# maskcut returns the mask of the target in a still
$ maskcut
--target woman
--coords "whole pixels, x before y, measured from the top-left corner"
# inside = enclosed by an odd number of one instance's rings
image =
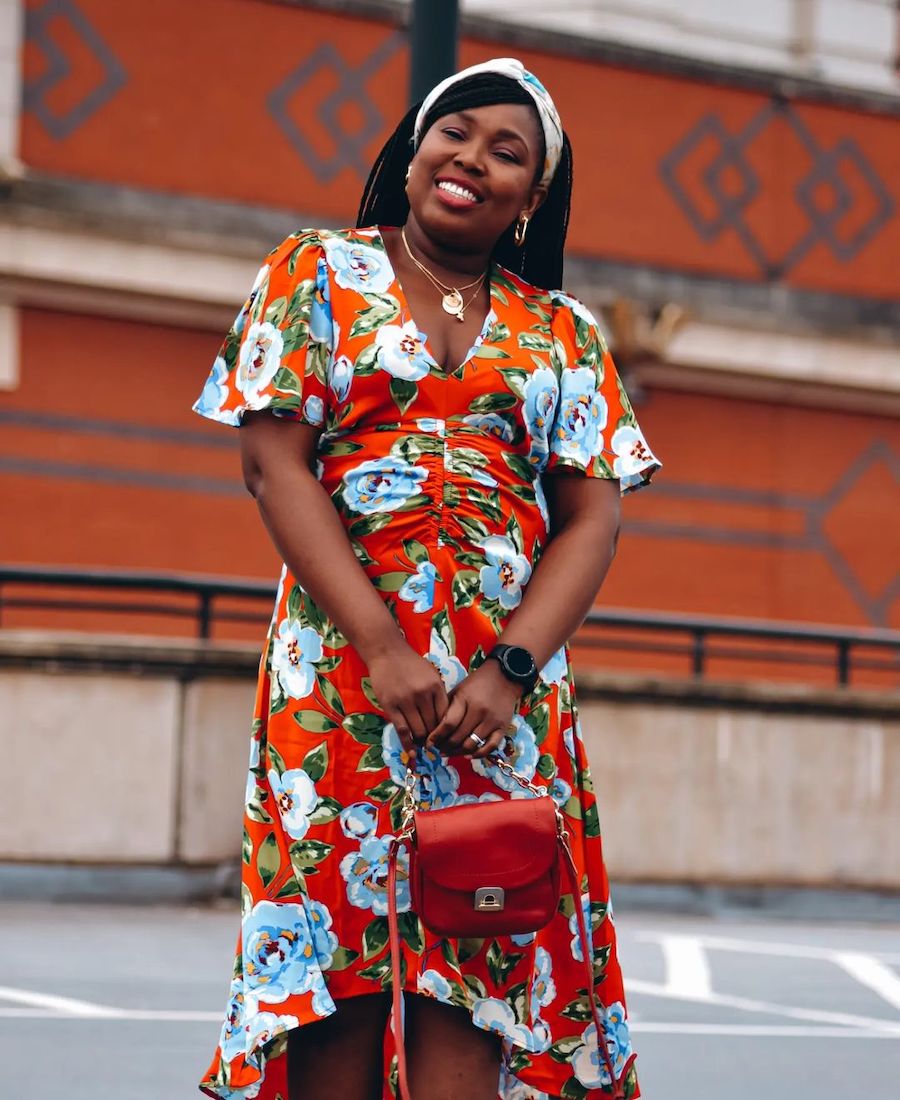
[[[588,612],[614,552],[621,491],[646,482],[658,464],[644,442],[593,318],[581,304],[558,291],[571,185],[571,152],[549,94],[516,60],[502,59],[464,71],[438,86],[399,126],[372,171],[356,230],[301,232],[272,251],[221,350],[196,410],[225,424],[240,424],[244,477],[285,565],[260,675],[246,801],[242,899],[243,920],[229,1010],[215,1060],[200,1088],[213,1098],[269,1097],[286,1091],[291,1100],[335,1095],[360,1100],[390,1095],[389,959],[386,894],[388,841],[398,824],[406,762],[414,761],[420,801],[428,808],[516,794],[490,756],[500,749],[521,776],[549,786],[566,819],[585,893],[563,897],[558,916],[537,934],[485,941],[437,939],[409,910],[408,884],[401,873],[399,896],[406,975],[405,1021],[412,1096],[418,1100],[577,1097],[611,1090],[584,994],[575,904],[591,916],[597,995],[605,1007],[607,1049],[629,1097],[637,1092],[594,796],[577,724],[566,642]]]

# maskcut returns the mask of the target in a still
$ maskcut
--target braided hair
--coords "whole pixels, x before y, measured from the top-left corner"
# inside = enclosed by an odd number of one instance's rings
[[[561,160],[550,184],[546,198],[529,223],[524,246],[520,248],[514,242],[514,224],[508,227],[497,242],[492,257],[498,264],[518,274],[526,281],[544,289],[556,289],[562,285],[564,247],[570,212],[572,181],[572,152],[568,136],[564,135]],[[409,214],[409,205],[405,189],[405,176],[414,154],[413,145],[414,125],[421,103],[408,111],[382,149],[372,168],[363,193],[357,220],[357,228],[379,225],[403,226]],[[516,80],[497,74],[484,73],[471,76],[453,85],[436,100],[423,121],[422,135],[439,119],[454,112],[485,106],[510,103],[530,106],[538,118],[532,97]],[[543,140],[536,178],[540,177],[544,160]]]

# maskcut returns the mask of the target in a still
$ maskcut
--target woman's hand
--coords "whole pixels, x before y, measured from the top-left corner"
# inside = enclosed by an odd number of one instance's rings
[[[439,673],[432,663],[418,654],[405,642],[395,650],[370,658],[368,663],[369,677],[375,695],[388,720],[394,724],[405,752],[414,754],[416,745],[424,742],[429,733],[438,726],[447,713],[449,700]]]
[[[490,658],[473,672],[451,693],[449,706],[441,721],[433,728],[427,742],[448,755],[463,753],[476,758],[484,758],[497,749],[507,734],[521,697],[521,689],[504,676],[497,661]],[[479,747],[469,736],[473,733],[485,743]]]

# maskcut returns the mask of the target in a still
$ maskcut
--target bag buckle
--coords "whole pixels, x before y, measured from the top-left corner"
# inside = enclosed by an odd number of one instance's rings
[[[498,912],[503,910],[505,905],[505,892],[502,888],[496,887],[483,887],[475,890],[474,901],[474,907],[476,911],[485,912]]]

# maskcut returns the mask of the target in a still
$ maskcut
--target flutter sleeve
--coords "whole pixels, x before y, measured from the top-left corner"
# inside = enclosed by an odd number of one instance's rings
[[[559,367],[559,396],[549,441],[549,455],[546,471],[566,469],[591,477],[619,479],[622,493],[637,489],[647,484],[661,464],[651,450],[637,422],[631,405],[595,318],[580,301],[557,291],[552,297],[554,308],[553,330],[555,351]]]
[[[192,408],[201,415],[228,425],[239,426],[245,411],[271,410],[276,415],[317,427],[324,425],[326,414],[328,362],[333,350],[334,336],[326,261],[318,235],[312,231],[290,237],[270,253],[257,276],[249,296],[225,338],[202,391]]]

